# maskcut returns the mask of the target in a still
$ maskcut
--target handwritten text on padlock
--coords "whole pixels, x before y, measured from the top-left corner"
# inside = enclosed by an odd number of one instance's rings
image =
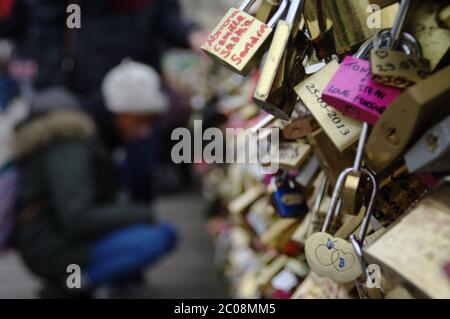
[[[254,56],[264,41],[271,32],[269,27],[255,18],[237,9],[232,7],[210,36],[204,46],[208,51],[212,52],[237,69],[247,64],[249,59]]]
[[[369,61],[356,58],[352,56],[347,56],[343,61],[339,69],[325,89],[322,96],[323,100],[342,112],[358,120],[372,124],[376,123],[378,119],[384,111],[401,92],[399,89],[382,85],[376,82],[371,79],[371,67]]]

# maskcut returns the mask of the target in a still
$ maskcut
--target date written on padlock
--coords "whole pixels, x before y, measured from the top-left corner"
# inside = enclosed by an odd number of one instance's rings
[[[338,63],[334,60],[322,69],[295,87],[296,92],[300,98],[335,145],[340,152],[346,149],[358,140],[359,135],[361,131],[361,123],[339,112],[323,101],[321,95],[328,82],[333,76],[339,67]]]
[[[358,120],[374,125],[384,111],[401,93],[400,89],[382,85],[372,80],[371,73],[370,62],[362,59],[351,56],[347,56],[343,61],[338,70],[323,92],[322,97],[324,101],[345,114]]]
[[[372,79],[379,83],[400,88],[406,88],[411,86],[426,78],[430,73],[430,64],[428,60],[412,56],[408,56],[401,52],[385,49],[375,49],[371,51],[371,57]]]

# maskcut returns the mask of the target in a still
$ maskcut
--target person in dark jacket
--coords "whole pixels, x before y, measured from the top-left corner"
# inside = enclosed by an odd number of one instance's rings
[[[117,200],[117,183],[114,172],[114,167],[108,154],[96,137],[95,126],[90,117],[77,109],[76,99],[61,88],[52,88],[38,95],[33,104],[31,117],[17,128],[14,139],[14,148],[20,171],[20,178],[17,208],[18,214],[13,242],[30,270],[47,281],[63,288],[67,278],[67,267],[74,264],[81,267],[83,276],[83,284],[89,288],[112,283],[135,275],[173,249],[178,238],[171,224],[156,222],[149,205]]]
[[[121,140],[114,122],[114,117],[106,107],[100,91],[100,85],[108,72],[126,57],[150,66],[159,72],[161,71],[161,56],[169,47],[192,48],[198,50],[206,35],[197,25],[183,18],[178,0],[88,0],[66,1],[44,0],[7,0],[12,3],[8,18],[0,19],[0,37],[12,37],[19,41],[18,55],[36,60],[39,67],[35,83],[36,89],[43,89],[53,86],[66,85],[80,97],[83,109],[93,117],[98,128],[98,133],[109,151],[121,145]],[[136,170],[130,175],[142,178],[142,174],[153,170],[136,164],[153,162],[153,158],[161,158],[160,150],[150,143],[157,143],[156,138],[136,142],[129,158],[129,166]],[[81,9],[81,29],[68,29],[66,25],[67,14],[66,9],[70,3],[77,3]],[[179,122],[164,124],[159,129],[155,127],[154,132],[166,136],[170,128],[184,125],[185,115]],[[141,189],[136,200],[152,201],[154,194],[147,189]],[[147,174],[146,179],[150,180],[152,176]],[[163,149],[167,154],[171,150]]]

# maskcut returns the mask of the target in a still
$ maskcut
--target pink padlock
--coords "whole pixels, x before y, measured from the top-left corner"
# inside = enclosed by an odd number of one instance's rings
[[[385,109],[401,94],[402,90],[400,89],[383,85],[376,82],[371,79],[371,66],[370,61],[362,59],[352,56],[345,57],[338,70],[329,83],[323,92],[322,99],[327,103],[343,113],[358,120],[374,125],[377,121]]]

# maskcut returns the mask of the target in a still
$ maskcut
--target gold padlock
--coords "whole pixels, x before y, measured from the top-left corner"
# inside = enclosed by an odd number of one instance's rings
[[[279,145],[279,168],[287,170],[294,170],[299,168],[304,162],[308,157],[311,151],[311,146],[306,143],[302,142],[284,142]]]
[[[377,29],[368,27],[367,21],[369,17],[369,13],[367,11],[369,4],[369,0],[359,0],[357,1],[325,1],[326,14],[331,20],[333,24],[333,31],[337,54],[344,54],[350,52],[357,46],[374,35]]]
[[[380,265],[382,269],[390,278],[394,278],[399,284],[405,283],[415,297],[424,298],[450,298],[450,283],[443,268],[448,261],[450,254],[450,239],[448,235],[450,231],[450,188],[447,183],[439,187],[429,196],[419,201],[410,212],[392,227],[387,230],[385,234],[364,248],[364,254],[369,262]]]
[[[337,149],[341,152],[353,145],[358,139],[360,135],[362,126],[361,122],[345,115],[323,101],[321,96],[325,88],[338,70],[340,65],[334,59],[319,71],[308,78],[295,87],[295,90],[304,104],[314,116],[322,128],[334,144]]]
[[[280,0],[261,0],[260,6],[259,7],[255,15],[258,20],[264,22],[268,22],[275,11],[280,4]]]
[[[409,145],[426,127],[435,123],[450,112],[450,105],[447,103],[450,98],[450,84],[448,80],[450,77],[450,65],[444,69],[440,71],[407,90],[395,100],[390,106],[382,115],[376,124],[369,138],[366,148],[366,159],[369,166],[376,171],[381,171],[385,169],[397,159],[406,149]]]
[[[385,49],[373,49],[371,52],[372,79],[383,84],[400,88],[405,88],[416,84],[430,75],[430,64],[428,60],[419,57],[406,55],[402,52]]]
[[[308,143],[311,145],[313,152],[319,160],[320,165],[330,180],[331,185],[335,185],[338,177],[342,170],[352,165],[356,153],[352,149],[348,149],[342,152],[338,150],[331,140],[323,130],[317,130],[317,131],[307,136]]]
[[[285,120],[289,120],[298,98],[293,89],[293,87],[303,79],[304,74],[303,61],[306,56],[312,52],[312,45],[299,29],[299,23],[305,0],[294,0],[291,4],[286,19],[278,22],[271,45],[254,94],[254,102],[267,112],[278,118]]]
[[[202,50],[216,61],[221,63],[235,72],[242,75],[247,75],[256,65],[261,57],[268,39],[272,34],[273,28],[278,21],[283,15],[287,7],[288,1],[284,0],[281,3],[277,11],[267,24],[260,21],[246,12],[254,4],[256,0],[245,0],[239,9],[235,8],[231,8],[215,28],[206,41],[202,46]]]
[[[437,0],[423,0],[419,1],[412,1],[412,6],[408,14],[405,27],[405,31],[409,32],[414,35],[422,46],[423,57],[430,61],[431,68],[432,72],[440,63],[442,59],[450,54],[450,30],[448,29],[440,28],[438,24],[438,15],[441,8],[441,1]]]
[[[446,6],[439,12],[438,19],[439,26],[443,28],[450,29],[450,4]]]
[[[342,193],[342,208],[343,212],[352,215],[356,214],[360,209],[362,205],[362,189],[363,183],[362,179],[361,172],[356,172],[349,174],[345,182]]]
[[[306,24],[308,28],[308,32],[314,47],[318,60],[328,60],[335,52],[335,42],[332,28],[333,24],[331,20],[327,16],[325,12],[325,7],[324,2],[327,0],[308,0],[306,2],[304,14]]]
[[[297,119],[288,124],[284,127],[282,132],[285,139],[290,140],[297,140],[303,138],[317,130],[319,126],[316,120],[310,115],[305,116]]]
[[[391,5],[398,2],[400,0],[369,0],[370,4],[374,4],[380,6],[380,8],[383,8]]]
[[[379,189],[379,195],[376,200],[375,207],[373,215],[383,227],[387,227],[393,223],[411,207],[416,200],[426,195],[429,191],[428,187],[421,182],[416,176],[408,173],[406,167],[403,165],[392,173],[392,174],[384,178],[377,176],[381,181]]]

